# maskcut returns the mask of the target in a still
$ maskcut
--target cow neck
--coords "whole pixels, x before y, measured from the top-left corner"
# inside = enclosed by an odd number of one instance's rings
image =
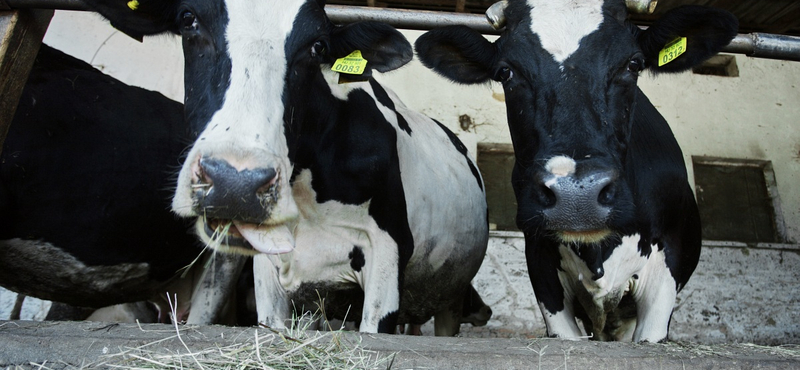
[[[352,90],[353,86],[337,86],[338,73],[326,71],[329,67],[323,65],[320,72],[315,74],[306,81],[292,81],[287,83],[284,118],[286,138],[289,145],[289,157],[295,168],[295,173],[304,168],[308,168],[313,164],[315,155],[319,149],[329,143],[330,135],[335,128],[342,109],[347,103],[347,93],[342,91]]]

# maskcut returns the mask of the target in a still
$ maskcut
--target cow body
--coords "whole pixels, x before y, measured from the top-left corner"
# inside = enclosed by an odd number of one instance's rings
[[[182,106],[157,93],[126,85],[69,56],[43,45],[34,65],[3,148],[0,169],[0,285],[27,295],[84,307],[100,307],[155,298],[203,251],[189,232],[190,225],[171,214],[168,207],[170,171],[176,166],[187,141],[187,131],[181,120]]]
[[[531,281],[550,336],[575,338],[583,336],[575,318],[581,318],[587,335],[602,340],[660,341],[667,337],[668,326],[677,292],[685,285],[699,260],[701,240],[698,210],[687,177],[680,149],[668,125],[636,85],[639,73],[647,67],[656,72],[678,72],[692,67],[718,51],[736,35],[737,20],[726,12],[700,7],[684,7],[670,12],[644,32],[627,22],[624,2],[611,0],[565,1],[508,1],[502,9],[507,28],[494,45],[466,27],[451,27],[429,32],[418,39],[416,46],[423,63],[450,79],[464,83],[477,83],[493,79],[504,85],[509,123],[516,159],[511,181],[518,201],[517,224],[525,234],[527,260]],[[679,36],[689,39],[681,57],[659,66],[659,50]]]
[[[454,134],[434,121],[406,108],[394,94],[369,77],[373,70],[384,72],[403,66],[412,56],[410,44],[394,29],[380,23],[366,22],[334,27],[323,12],[324,1],[240,1],[202,0],[191,4],[160,0],[142,1],[134,13],[121,4],[96,0],[88,2],[119,28],[133,36],[170,30],[182,34],[186,66],[186,119],[197,138],[180,173],[172,209],[181,216],[196,219],[196,231],[210,246],[235,253],[254,254],[255,287],[260,322],[281,327],[291,307],[313,309],[324,299],[326,315],[356,320],[364,332],[394,332],[396,323],[420,324],[435,314],[437,335],[457,333],[463,300],[483,258],[488,238],[483,184],[475,164]],[[340,83],[341,76],[330,69],[334,61],[358,50],[368,62],[362,75],[348,77],[356,82]]]

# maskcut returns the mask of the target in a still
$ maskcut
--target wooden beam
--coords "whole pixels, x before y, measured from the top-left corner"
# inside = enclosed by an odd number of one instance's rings
[[[496,143],[478,142],[478,153],[486,153],[509,154],[513,154],[514,150],[513,145],[509,143]]]
[[[797,18],[800,17],[800,6],[794,3],[791,5],[791,9],[778,19],[772,22],[764,28],[764,32],[771,33],[786,33],[790,30],[795,29],[800,29],[800,20]]]
[[[54,10],[24,9],[25,10],[0,11],[0,151],[6,137],[25,83],[40,46],[43,37],[53,15]]]
[[[465,11],[466,0],[457,0],[456,3],[456,5],[455,12],[460,13],[464,13]]]

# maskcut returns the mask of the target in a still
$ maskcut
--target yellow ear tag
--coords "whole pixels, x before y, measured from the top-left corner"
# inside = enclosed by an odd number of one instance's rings
[[[679,37],[667,44],[659,53],[659,58],[658,67],[662,66],[674,60],[686,51],[687,37]]]
[[[132,0],[127,2],[127,6],[132,10],[137,10],[139,6],[139,2],[136,0]]]
[[[360,75],[364,73],[367,64],[367,60],[362,57],[360,50],[356,50],[344,57],[336,60],[331,69],[333,71],[341,73],[350,74]]]

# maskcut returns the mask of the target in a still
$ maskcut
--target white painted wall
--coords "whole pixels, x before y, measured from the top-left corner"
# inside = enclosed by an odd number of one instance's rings
[[[738,54],[739,78],[727,78],[685,74],[654,77],[645,74],[640,80],[640,86],[670,123],[683,150],[691,177],[691,155],[698,155],[767,160],[772,161],[788,235],[793,242],[800,239],[800,176],[800,63],[749,58]],[[170,98],[183,101],[182,73],[183,63],[179,38],[172,36],[146,37],[144,43],[138,43],[112,28],[97,15],[89,13],[58,11],[45,38],[46,43],[92,64],[126,83],[160,91]],[[378,77],[393,89],[409,107],[419,110],[439,120],[455,131],[472,149],[476,141],[509,143],[502,89],[499,85],[461,86],[447,81],[428,70],[415,60],[400,70]],[[470,133],[460,130],[458,116],[468,114],[477,125]],[[405,35],[413,42],[422,32],[406,30]]]

